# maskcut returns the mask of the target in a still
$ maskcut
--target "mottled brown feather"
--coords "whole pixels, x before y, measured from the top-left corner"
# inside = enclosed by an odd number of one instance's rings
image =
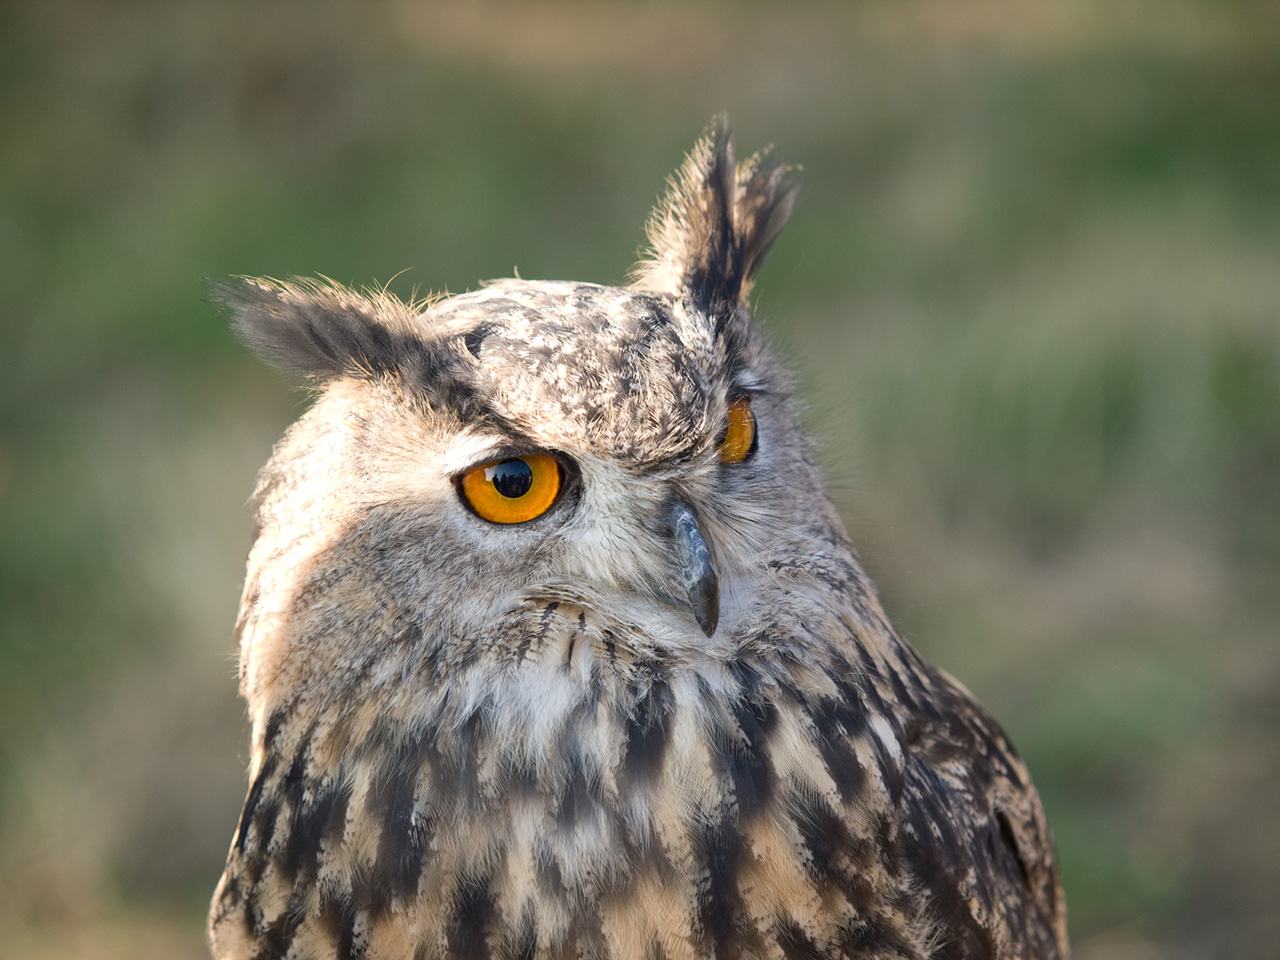
[[[417,307],[324,285],[255,283],[229,299],[248,342],[319,385],[316,402],[279,444],[259,483],[257,524],[239,620],[241,684],[253,724],[248,792],[209,919],[216,958],[384,958],[388,960],[642,960],[1066,958],[1065,914],[1051,837],[1029,775],[1001,730],[958,683],[921,660],[894,632],[816,475],[785,382],[748,318],[745,294],[795,198],[792,172],[763,155],[735,166],[726,125],[718,123],[695,149],[649,231],[655,249],[633,288],[511,280]],[[514,530],[487,525],[460,504],[453,478],[477,458],[531,449],[552,450],[575,465],[566,495],[545,516]],[[672,590],[672,534],[659,520],[674,496],[694,509],[719,571],[720,625],[707,637]],[[715,455],[729,403],[750,395],[759,433],[757,453],[730,468]]]

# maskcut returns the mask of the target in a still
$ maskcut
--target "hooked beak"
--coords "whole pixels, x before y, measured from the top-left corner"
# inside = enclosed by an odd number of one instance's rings
[[[719,593],[718,576],[706,541],[694,510],[682,499],[677,497],[672,501],[668,511],[668,521],[672,538],[674,573],[676,582],[682,591],[692,613],[706,636],[711,637],[716,630],[719,614]]]

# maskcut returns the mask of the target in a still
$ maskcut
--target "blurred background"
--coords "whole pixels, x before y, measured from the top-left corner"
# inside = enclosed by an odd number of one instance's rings
[[[713,112],[729,109],[744,153],[768,141],[807,168],[808,188],[759,285],[758,313],[795,375],[834,493],[901,630],[991,705],[1029,760],[1057,834],[1079,959],[1274,958],[1280,935],[1280,149],[1280,7],[1259,2],[981,0],[845,4],[611,3],[96,3],[43,0],[0,7],[0,926],[0,953],[17,958],[194,958],[203,956],[203,916],[244,794],[245,728],[235,690],[232,636],[255,471],[305,401],[240,348],[202,294],[206,276],[315,274],[412,291],[465,289],[492,275],[620,281],[663,181]]]

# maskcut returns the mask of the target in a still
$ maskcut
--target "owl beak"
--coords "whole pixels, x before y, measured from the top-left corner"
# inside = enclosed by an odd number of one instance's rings
[[[693,508],[682,499],[674,498],[669,509],[668,519],[673,543],[675,578],[696,620],[706,636],[711,637],[716,630],[719,614],[719,590],[718,577],[709,548]]]

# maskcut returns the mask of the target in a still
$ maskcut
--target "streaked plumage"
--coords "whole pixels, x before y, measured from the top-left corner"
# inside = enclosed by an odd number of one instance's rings
[[[997,725],[958,683],[926,663],[894,633],[822,487],[793,414],[787,385],[752,326],[745,299],[760,262],[791,210],[796,176],[764,155],[735,166],[728,131],[717,121],[694,149],[650,224],[651,251],[628,288],[508,279],[425,305],[318,284],[251,281],[222,291],[239,331],[266,357],[315,381],[317,401],[281,441],[263,474],[240,619],[241,687],[252,717],[250,787],[210,917],[217,958],[592,958],[596,960],[1067,957],[1064,910],[1050,834],[1027,772]],[[553,452],[571,466],[560,501],[535,521],[507,526],[487,522],[463,506],[454,480],[474,464],[532,450]],[[732,466],[716,456],[729,404],[749,396],[758,431],[754,454]]]

